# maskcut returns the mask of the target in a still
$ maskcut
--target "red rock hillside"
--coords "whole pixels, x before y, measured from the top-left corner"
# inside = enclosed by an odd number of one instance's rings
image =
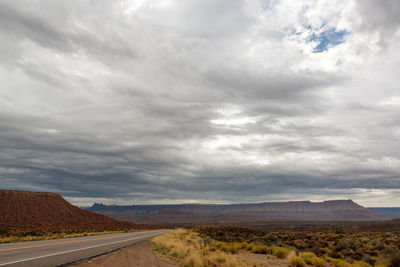
[[[57,193],[35,192],[8,190],[0,190],[0,233],[17,233],[34,230],[44,231],[65,230],[86,230],[90,231],[117,230],[121,230],[137,228],[148,228],[144,225],[139,225],[129,222],[116,220],[103,215],[84,210],[72,205],[64,199]]]

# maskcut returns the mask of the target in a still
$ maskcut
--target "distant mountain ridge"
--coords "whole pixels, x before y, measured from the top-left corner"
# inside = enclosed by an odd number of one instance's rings
[[[46,231],[61,230],[89,230],[87,231],[120,230],[138,228],[143,228],[144,226],[139,225],[126,221],[119,221],[100,214],[94,213],[74,206],[68,202],[58,193],[19,191],[17,190],[0,190],[0,233],[17,233],[34,230]]]
[[[400,207],[373,207],[368,209],[382,216],[386,216],[385,217],[394,219],[396,218],[400,218]]]
[[[329,201],[319,202],[302,201],[254,203],[236,204],[187,204],[165,205],[133,205],[129,206],[107,205],[96,203],[87,210],[107,215],[113,218],[127,220],[137,223],[171,225],[202,224],[239,223],[266,222],[283,220],[302,221],[359,221],[378,220],[382,219],[379,215],[372,211],[359,205],[351,200],[333,200]]]

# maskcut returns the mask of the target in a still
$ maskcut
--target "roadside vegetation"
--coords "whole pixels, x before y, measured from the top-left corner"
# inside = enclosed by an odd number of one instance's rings
[[[220,244],[219,248],[232,245],[248,249],[251,253],[270,254],[278,258],[285,258],[294,253],[295,256],[288,259],[288,266],[325,266],[348,267],[369,267],[373,266],[382,267],[400,267],[400,231],[387,232],[383,230],[379,231],[356,231],[356,232],[341,230],[332,231],[300,230],[296,231],[292,230],[274,231],[256,230],[247,228],[235,227],[226,227],[210,226],[208,227],[198,227],[194,229],[200,236],[204,240],[209,240],[210,243]]]
[[[197,231],[186,229],[180,229],[156,237],[152,239],[153,250],[157,252],[162,258],[165,258],[181,267],[208,267],[215,266],[244,267],[249,266],[253,267],[258,266],[263,266],[259,259],[249,256],[257,253],[268,254],[268,258],[281,266],[285,266],[288,261],[287,258],[291,258],[295,255],[285,248],[277,246],[265,249],[264,247],[258,246],[244,242],[226,242],[218,241],[207,236],[201,236]]]
[[[0,236],[0,243],[26,242],[29,241],[47,240],[65,238],[81,237],[88,236],[92,236],[106,234],[118,233],[129,232],[134,232],[138,230],[112,231],[94,231],[78,230],[56,231],[47,232],[39,231],[31,230],[33,231],[29,231],[15,235],[4,235]]]

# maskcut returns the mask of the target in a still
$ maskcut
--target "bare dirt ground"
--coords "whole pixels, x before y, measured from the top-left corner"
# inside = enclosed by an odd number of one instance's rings
[[[118,250],[112,253],[97,257],[90,260],[86,262],[75,265],[73,267],[108,267],[112,266],[131,267],[176,267],[177,265],[172,264],[157,257],[157,255],[153,251],[149,242],[150,241],[143,241],[132,246]]]
[[[263,266],[270,267],[287,267],[289,262],[285,259],[280,259],[273,257],[269,255],[248,253],[247,251],[240,251],[238,255],[240,257],[248,259],[254,262],[255,262],[257,267],[265,267]]]

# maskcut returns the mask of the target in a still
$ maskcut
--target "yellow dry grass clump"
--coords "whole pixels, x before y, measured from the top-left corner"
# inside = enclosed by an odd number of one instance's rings
[[[248,266],[254,266],[255,264],[249,260],[241,258],[228,252],[210,249],[210,245],[200,237],[198,233],[185,229],[180,229],[158,236],[152,239],[153,249],[160,254],[182,267],[194,267],[223,266],[231,267]]]

